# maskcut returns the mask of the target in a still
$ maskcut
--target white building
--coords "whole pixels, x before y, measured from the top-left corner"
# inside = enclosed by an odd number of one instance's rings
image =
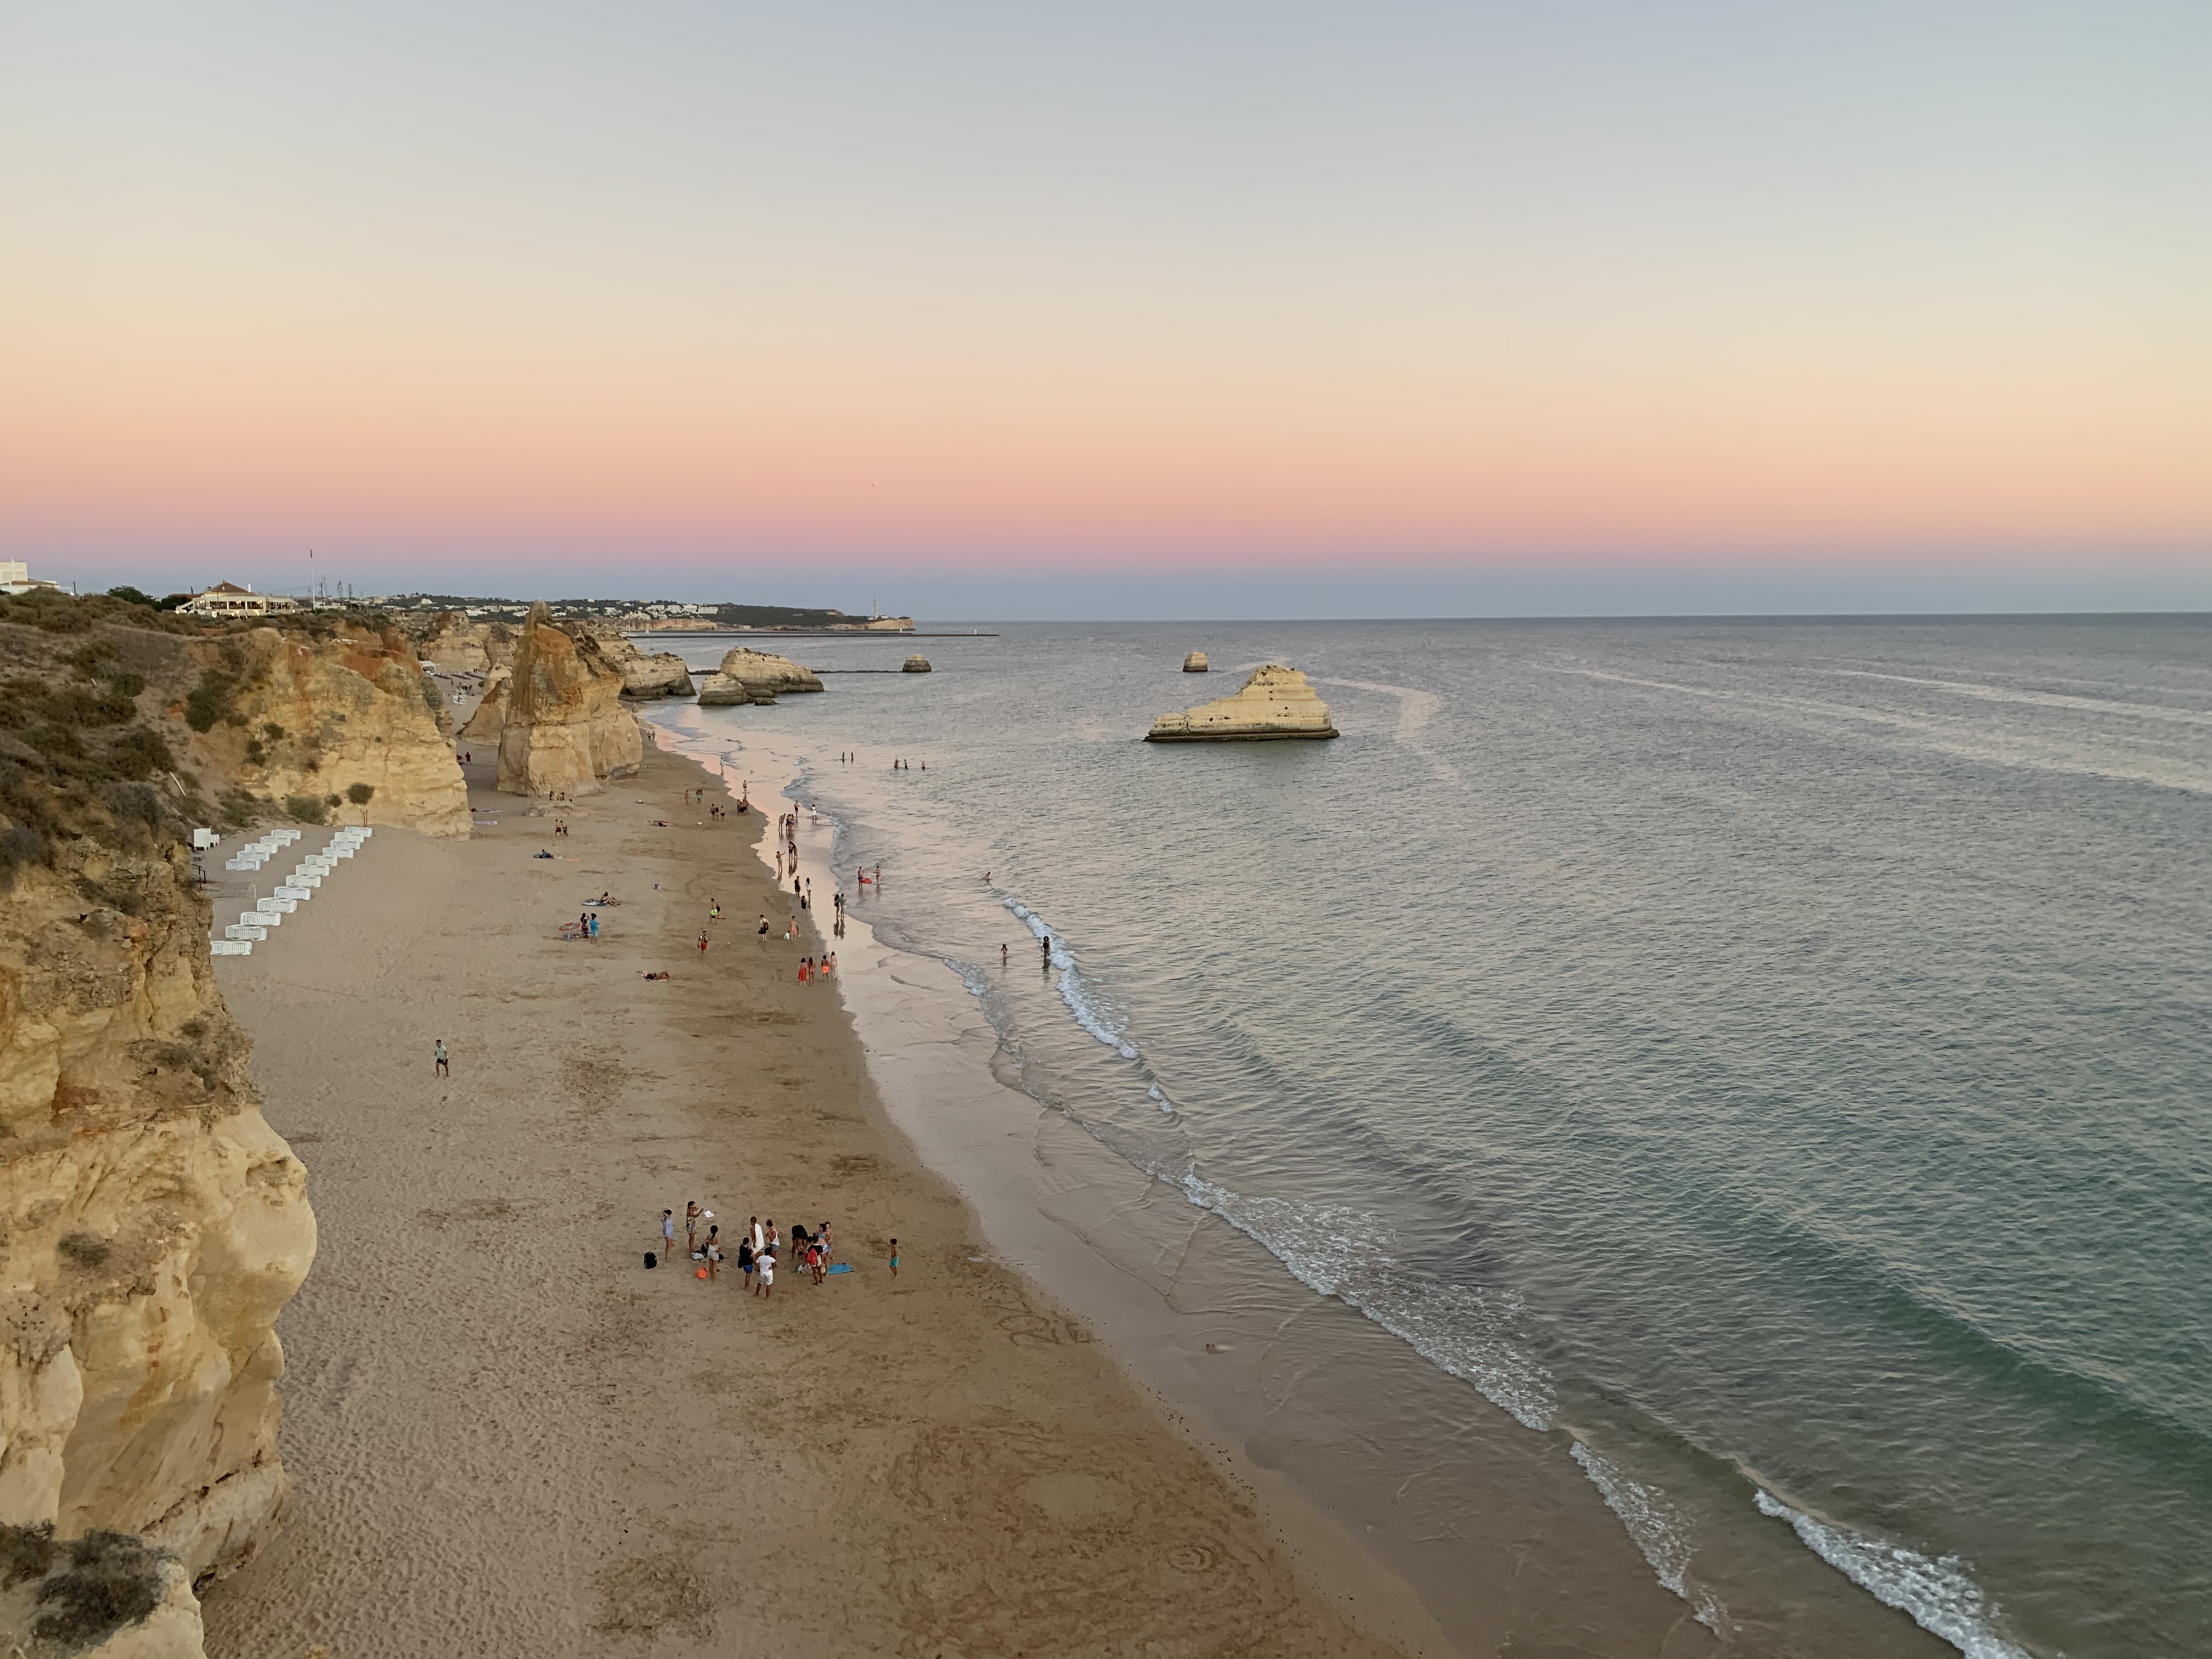
[[[55,582],[32,578],[27,562],[18,561],[0,561],[0,591],[11,595],[17,595],[36,591],[58,591],[58,585]]]
[[[223,582],[197,594],[178,607],[179,613],[202,616],[244,617],[292,612],[301,610],[301,601],[286,596],[257,594],[249,587]]]

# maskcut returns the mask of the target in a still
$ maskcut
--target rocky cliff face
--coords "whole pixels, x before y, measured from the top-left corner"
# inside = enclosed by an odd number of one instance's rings
[[[623,680],[588,635],[574,636],[555,625],[543,603],[534,605],[518,638],[500,737],[497,786],[502,792],[536,796],[576,795],[596,791],[606,778],[635,774],[642,760],[642,738],[635,716],[623,702]]]
[[[747,702],[770,702],[781,692],[819,692],[823,689],[818,678],[788,658],[738,647],[726,653],[717,672],[702,683],[698,699],[703,707]]]
[[[420,659],[432,662],[441,669],[458,672],[481,672],[491,665],[487,646],[490,632],[489,624],[471,623],[465,614],[456,611],[441,611],[432,615],[426,629],[415,641]]]
[[[623,677],[623,695],[640,699],[690,696],[696,690],[682,657],[673,653],[645,653],[621,633],[593,635],[607,663]]]
[[[414,644],[398,635],[350,628],[324,640],[263,628],[185,648],[200,673],[197,688],[173,698],[166,710],[172,746],[235,787],[283,805],[291,800],[315,803],[332,817],[411,827],[437,836],[466,836],[471,827],[466,790],[446,730],[442,700],[417,666]],[[373,791],[367,803],[356,803],[346,793],[356,783]]]
[[[0,1298],[5,1298],[5,1344],[0,1344],[0,1650],[173,1659],[200,1653],[192,1581],[246,1559],[278,1520],[287,1488],[275,1445],[283,1358],[273,1322],[305,1275],[315,1246],[302,1167],[264,1120],[246,1065],[248,1046],[216,991],[207,949],[208,908],[189,887],[190,862],[154,789],[143,785],[87,789],[84,778],[10,747],[0,760],[0,876],[9,890],[0,910]]]
[[[1297,738],[1333,738],[1338,736],[1326,703],[1315,693],[1301,672],[1271,663],[1257,670],[1237,693],[1182,712],[1158,716],[1147,735],[1148,742]]]
[[[507,701],[512,680],[512,671],[505,667],[495,667],[488,672],[481,700],[467,721],[457,735],[462,744],[496,746],[504,730]]]

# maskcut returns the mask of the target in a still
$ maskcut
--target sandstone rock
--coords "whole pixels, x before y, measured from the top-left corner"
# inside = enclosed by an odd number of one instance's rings
[[[1182,665],[1182,672],[1188,673],[1201,673],[1209,672],[1208,659],[1204,652],[1194,651],[1188,654]]]
[[[918,653],[910,655],[905,659],[902,672],[908,673],[927,673],[932,672],[932,665],[924,656]]]
[[[479,703],[457,736],[465,744],[491,746],[497,744],[504,728],[506,704],[513,672],[507,667],[494,667],[488,672]]]
[[[324,798],[363,782],[375,792],[367,805],[331,809],[348,820],[411,827],[435,836],[463,837],[471,830],[466,787],[453,753],[443,696],[418,668],[414,644],[396,633],[350,629],[324,641],[262,627],[219,641],[195,642],[185,648],[200,670],[223,677],[228,688],[225,717],[204,733],[190,730],[181,700],[167,708],[169,741],[198,766],[258,796]]]
[[[819,692],[823,689],[818,677],[787,658],[739,647],[726,653],[717,672],[702,683],[698,701],[705,707],[744,702],[772,702],[777,695],[787,692]]]
[[[675,653],[645,653],[620,632],[594,635],[607,662],[623,676],[623,695],[640,699],[693,696],[695,687],[682,658]]]
[[[536,796],[578,795],[598,790],[606,778],[634,775],[642,760],[642,739],[635,717],[622,702],[623,681],[588,635],[575,636],[555,625],[543,602],[534,605],[518,637],[500,738],[496,787],[504,793]]]
[[[463,612],[442,611],[432,615],[426,630],[416,643],[421,659],[431,662],[442,670],[460,672],[480,672],[491,665],[487,644],[491,630],[489,623],[471,623]]]
[[[1337,738],[1328,708],[1310,687],[1302,672],[1271,663],[1258,669],[1237,693],[1179,713],[1158,717],[1146,739],[1154,742]]]
[[[224,1006],[210,970],[207,904],[191,890],[189,854],[174,842],[138,853],[86,836],[56,843],[50,864],[20,865],[0,916],[0,1218],[8,1340],[0,1346],[0,1517],[12,1559],[45,1583],[78,1571],[109,1582],[121,1622],[112,1630],[82,1628],[66,1648],[118,1659],[196,1659],[200,1650],[193,1580],[238,1566],[262,1543],[279,1516],[288,1488],[276,1447],[283,1356],[273,1323],[306,1273],[316,1242],[301,1165],[264,1121],[246,1064],[249,1044]],[[9,1595],[0,1620],[37,1616],[35,1595]],[[0,1629],[0,1638],[43,1653],[27,1629]]]

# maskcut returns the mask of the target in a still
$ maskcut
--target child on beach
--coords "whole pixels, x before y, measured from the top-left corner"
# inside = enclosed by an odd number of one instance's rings
[[[891,1276],[895,1279],[898,1276],[900,1263],[898,1241],[894,1237],[890,1242],[890,1255],[889,1265]]]

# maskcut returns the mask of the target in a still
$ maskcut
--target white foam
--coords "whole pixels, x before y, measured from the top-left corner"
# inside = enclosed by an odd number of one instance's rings
[[[1816,1520],[1760,1489],[1754,1493],[1754,1503],[1762,1514],[1786,1521],[1811,1551],[1884,1604],[1908,1614],[1919,1626],[1954,1645],[1971,1659],[2032,1659],[2027,1651],[1996,1633],[1991,1624],[2000,1612],[1969,1576],[1966,1564],[1955,1555],[1934,1559],[1905,1547],[1837,1523]]]
[[[1555,1387],[1550,1373],[1522,1346],[1518,1333],[1522,1299],[1510,1291],[1440,1284],[1403,1269],[1391,1251],[1392,1236],[1381,1217],[1340,1206],[1297,1204],[1280,1199],[1248,1197],[1195,1176],[1153,1171],[1160,1179],[1179,1184],[1190,1201],[1215,1213],[1262,1244],[1309,1287],[1355,1307],[1445,1372],[1461,1378],[1532,1430],[1547,1430],[1556,1409]]]
[[[1689,1604],[1698,1620],[1720,1634],[1734,1628],[1719,1601],[1707,1592],[1688,1584],[1687,1571],[1692,1553],[1689,1522],[1661,1489],[1634,1480],[1576,1440],[1570,1452],[1627,1531],[1663,1586]]]
[[[1131,1060],[1139,1060],[1139,1052],[1092,1001],[1089,988],[1082,979],[1060,937],[1048,926],[1041,917],[1018,901],[1007,897],[1000,902],[1028,927],[1033,936],[1041,940],[1051,939],[1048,961],[1058,972],[1057,989],[1079,1024],[1095,1038]]]

